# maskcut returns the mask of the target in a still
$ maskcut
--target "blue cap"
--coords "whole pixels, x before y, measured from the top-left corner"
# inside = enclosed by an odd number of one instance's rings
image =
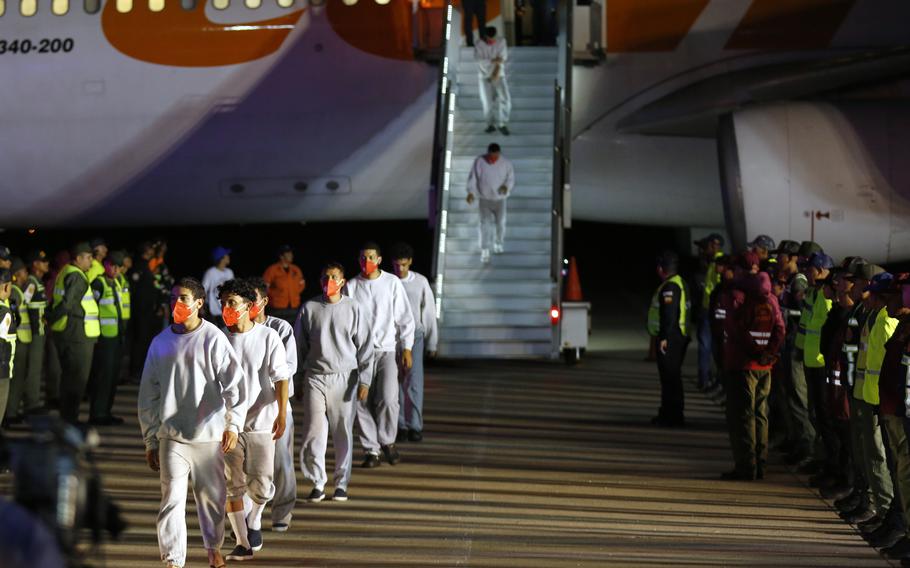
[[[809,265],[818,269],[830,269],[834,267],[834,262],[832,258],[828,255],[822,252],[815,252],[809,259]]]
[[[896,289],[894,276],[890,273],[886,272],[878,273],[872,278],[870,283],[864,290],[875,293],[883,293],[895,290]]]
[[[228,255],[232,252],[231,249],[226,248],[222,246],[216,246],[213,250],[211,255],[213,262],[217,263],[224,257]]]
[[[776,248],[775,242],[770,236],[761,234],[757,236],[750,244],[751,247],[756,248],[761,248],[766,250],[770,252]]]

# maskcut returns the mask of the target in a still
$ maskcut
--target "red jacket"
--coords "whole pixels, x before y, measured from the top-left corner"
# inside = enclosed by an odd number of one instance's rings
[[[786,329],[777,298],[771,292],[770,278],[767,273],[762,272],[744,279],[743,284],[746,294],[743,302],[735,312],[733,330],[728,336],[728,343],[730,347],[729,370],[770,370],[776,362],[786,334]]]
[[[910,318],[903,317],[895,331],[885,346],[885,356],[883,361],[879,380],[880,412],[886,415],[905,416],[905,399],[907,386],[908,366],[910,362]]]

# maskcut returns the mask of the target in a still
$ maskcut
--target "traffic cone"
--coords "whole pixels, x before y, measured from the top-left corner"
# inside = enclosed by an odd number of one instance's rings
[[[575,257],[570,257],[567,281],[565,289],[565,301],[582,301],[582,294],[577,265]]]

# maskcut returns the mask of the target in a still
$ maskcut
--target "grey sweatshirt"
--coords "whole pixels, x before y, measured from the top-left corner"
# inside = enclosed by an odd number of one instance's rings
[[[373,341],[369,315],[358,302],[347,296],[342,296],[340,301],[334,304],[330,303],[321,296],[304,303],[295,326],[301,359],[307,373],[323,375],[328,374],[343,374],[357,369],[361,385],[370,386],[372,379]]]

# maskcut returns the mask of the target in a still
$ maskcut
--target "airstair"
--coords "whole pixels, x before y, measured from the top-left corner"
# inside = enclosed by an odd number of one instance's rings
[[[563,203],[568,161],[563,142],[568,141],[567,66],[564,33],[558,47],[510,47],[506,70],[512,101],[509,135],[487,133],[480,99],[477,69],[473,49],[459,46],[460,13],[450,9],[448,25],[451,35],[441,73],[433,182],[436,189],[436,230],[435,285],[440,331],[440,356],[463,358],[552,358],[559,354],[558,328],[551,310],[558,307],[562,268],[561,248]],[[496,142],[515,167],[515,189],[509,199],[504,254],[493,255],[490,264],[481,264],[477,202],[470,206],[465,200],[468,173],[476,157],[485,153],[490,142]]]

